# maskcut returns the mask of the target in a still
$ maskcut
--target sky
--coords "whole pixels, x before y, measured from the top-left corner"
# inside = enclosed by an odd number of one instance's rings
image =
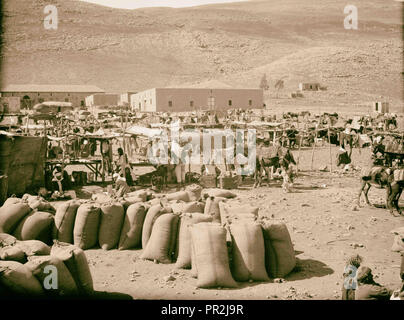
[[[148,7],[171,7],[175,8],[196,6],[208,4],[218,3],[222,3],[239,2],[245,0],[80,0],[86,2],[93,3],[110,7],[125,9],[134,9]]]

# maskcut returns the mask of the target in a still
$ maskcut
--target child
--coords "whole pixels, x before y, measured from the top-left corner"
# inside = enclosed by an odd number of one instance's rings
[[[351,257],[347,260],[343,275],[344,279],[342,289],[342,300],[355,300],[355,289],[356,291],[358,285],[357,282],[357,271],[362,263],[363,259],[360,255],[356,255]]]

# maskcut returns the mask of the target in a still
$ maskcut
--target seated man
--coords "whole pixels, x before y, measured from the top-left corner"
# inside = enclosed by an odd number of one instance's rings
[[[119,198],[119,197],[123,197],[126,193],[130,192],[131,190],[127,183],[125,178],[120,175],[119,173],[115,173],[113,176],[113,178],[115,181],[115,196]]]
[[[394,291],[375,282],[373,279],[372,271],[369,267],[361,266],[357,272],[357,277],[358,287],[355,293],[355,300],[390,300],[391,294]]]

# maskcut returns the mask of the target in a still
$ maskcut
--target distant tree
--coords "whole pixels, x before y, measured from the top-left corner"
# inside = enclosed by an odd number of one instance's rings
[[[275,89],[277,90],[277,94],[276,97],[278,98],[279,89],[280,90],[284,88],[284,81],[282,80],[278,80],[275,84]]]
[[[264,74],[261,80],[260,84],[260,88],[264,90],[265,91],[269,90],[269,87],[268,82],[266,76],[266,74]]]

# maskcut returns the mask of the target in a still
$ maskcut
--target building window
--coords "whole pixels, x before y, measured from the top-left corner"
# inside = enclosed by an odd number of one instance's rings
[[[249,106],[252,106],[252,100],[249,100]]]
[[[139,101],[139,109],[141,109],[141,103]]]
[[[68,93],[68,96],[70,96],[70,93]]]
[[[40,93],[36,94],[39,96],[40,96]]]
[[[50,96],[53,96],[52,92],[51,94],[50,92]]]
[[[194,101],[190,101],[190,107],[193,107],[194,105]]]
[[[69,102],[69,99],[67,98],[65,98],[65,102]]]
[[[231,106],[232,106],[232,100],[228,100],[228,105]]]
[[[310,89],[312,89],[312,85],[310,85]]]
[[[168,101],[168,106],[170,107],[174,106],[173,105],[172,101]]]
[[[150,104],[152,104],[152,99],[150,99]]]

